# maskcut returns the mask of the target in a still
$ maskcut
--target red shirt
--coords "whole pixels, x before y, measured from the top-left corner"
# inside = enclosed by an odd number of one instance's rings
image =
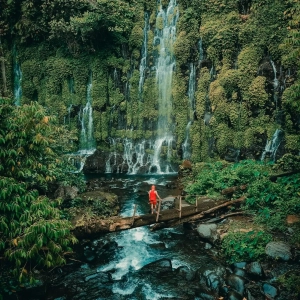
[[[150,190],[149,195],[149,200],[156,200],[156,191],[154,190]]]

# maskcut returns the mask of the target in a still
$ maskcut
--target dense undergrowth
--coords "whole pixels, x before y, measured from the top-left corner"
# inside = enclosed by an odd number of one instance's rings
[[[289,235],[289,241],[293,244],[300,244],[300,235],[298,229],[300,223],[290,224],[287,223],[287,215],[300,215],[300,204],[299,200],[300,190],[300,178],[299,173],[293,174],[298,166],[300,158],[295,155],[291,164],[291,155],[284,155],[276,164],[272,163],[265,163],[252,160],[246,160],[239,163],[218,162],[214,163],[203,163],[195,166],[192,176],[188,179],[193,183],[187,184],[186,191],[192,195],[206,195],[212,197],[219,197],[222,190],[236,186],[242,186],[242,189],[238,189],[233,193],[223,196],[232,199],[236,199],[242,196],[246,196],[246,199],[241,209],[248,213],[252,214],[254,222],[263,227],[265,234],[270,233],[287,232],[287,228],[291,227],[293,233]],[[246,258],[258,257],[257,253],[252,253],[248,248],[243,255],[231,256],[231,260]],[[261,234],[255,234],[256,238],[249,238],[245,233],[245,240],[236,234],[236,241],[240,240],[244,244],[246,240],[251,241],[256,245]],[[261,241],[267,243],[269,238],[262,238]],[[194,197],[187,197],[188,201],[194,201]],[[284,173],[287,173],[286,176],[277,176]],[[229,239],[233,240],[232,235]]]
[[[1,117],[0,128],[0,259],[1,267],[8,264],[12,274],[22,282],[32,281],[36,270],[49,269],[65,263],[66,257],[72,250],[72,245],[77,241],[71,232],[71,223],[62,216],[61,205],[59,199],[54,200],[49,197],[59,185],[75,185],[82,188],[84,184],[82,175],[74,173],[74,167],[68,163],[68,159],[65,153],[71,150],[68,146],[73,134],[62,127],[57,126],[55,117],[48,115],[46,109],[35,102],[18,107],[8,100],[0,99],[0,113]],[[0,284],[0,296],[3,288],[1,279]]]
[[[222,239],[221,248],[225,259],[230,263],[241,261],[250,261],[266,259],[265,248],[268,242],[281,239],[282,237],[295,248],[299,248],[300,244],[300,224],[299,220],[300,210],[300,179],[299,168],[300,156],[285,155],[275,163],[266,163],[259,161],[247,160],[236,163],[221,162],[196,164],[191,174],[184,179],[186,186],[186,190],[189,195],[205,195],[216,198],[220,198],[222,190],[236,186],[241,186],[242,188],[236,190],[232,193],[222,196],[229,199],[236,199],[245,195],[246,199],[240,209],[252,217],[251,230],[242,231],[233,229]],[[281,276],[278,280],[283,286],[289,290],[293,290],[296,282],[300,283],[300,275],[294,272],[290,272]],[[289,223],[287,221],[288,216],[294,216],[299,222]],[[195,197],[191,196],[186,199],[193,204]]]

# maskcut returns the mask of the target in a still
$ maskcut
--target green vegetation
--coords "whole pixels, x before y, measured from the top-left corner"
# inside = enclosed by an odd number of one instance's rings
[[[82,186],[83,181],[81,175],[72,173],[73,167],[68,164],[67,158],[62,155],[68,149],[69,141],[75,137],[62,127],[57,125],[54,117],[47,115],[45,109],[35,102],[18,107],[11,104],[8,100],[0,99],[0,113],[1,117],[0,130],[0,255],[12,263],[14,275],[19,276],[20,281],[33,277],[33,269],[44,268],[50,268],[65,263],[65,255],[72,250],[70,246],[76,242],[76,238],[70,233],[71,225],[68,221],[63,219],[59,208],[60,202],[47,198],[46,194],[51,193],[57,184]]]
[[[228,263],[233,263],[243,261],[253,261],[261,259],[265,257],[265,247],[272,239],[271,234],[265,233],[262,231],[250,231],[245,233],[243,232],[231,232],[227,235],[226,235],[222,241],[222,248],[223,252],[227,259]]]
[[[278,233],[286,233],[288,227],[293,228],[288,238],[290,243],[294,245],[299,245],[300,239],[299,230],[300,222],[296,222],[291,224],[287,224],[287,217],[290,215],[300,216],[300,204],[299,200],[300,190],[300,180],[299,173],[295,174],[288,174],[276,178],[276,174],[293,171],[297,170],[299,172],[299,156],[286,155],[275,164],[266,164],[259,162],[246,160],[239,163],[218,162],[214,163],[203,163],[196,165],[191,175],[185,179],[186,184],[186,191],[191,195],[206,195],[210,197],[220,198],[221,191],[227,188],[238,186],[243,187],[223,196],[232,199],[236,199],[242,196],[247,197],[242,206],[242,210],[253,216],[254,226],[256,228],[247,233],[233,231],[223,238],[222,244],[222,248],[226,257],[230,262],[244,260],[262,259],[264,255],[264,248],[267,242],[271,240],[271,234],[275,239]],[[186,199],[191,202],[195,201],[195,197],[190,196]]]

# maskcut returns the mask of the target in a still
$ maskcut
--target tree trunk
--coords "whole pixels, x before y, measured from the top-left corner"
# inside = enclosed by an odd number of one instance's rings
[[[1,93],[3,97],[7,97],[7,87],[6,74],[5,63],[5,59],[3,49],[1,42],[1,37],[0,40],[0,62],[1,66],[2,84],[2,89]]]
[[[114,217],[104,220],[98,219],[94,219],[84,224],[74,225],[73,234],[79,238],[86,238],[106,233],[134,228],[163,222],[167,222],[168,226],[174,226],[186,222],[199,219],[229,206],[242,202],[246,197],[243,197],[232,201],[216,200],[203,197],[197,201],[197,206],[191,205],[181,207],[181,212],[177,209],[169,209],[161,211],[157,220],[157,214],[149,214],[138,216],[121,218],[123,217]],[[179,218],[180,214],[182,218]]]

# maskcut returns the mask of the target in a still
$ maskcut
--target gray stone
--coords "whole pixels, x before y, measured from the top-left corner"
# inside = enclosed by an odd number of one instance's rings
[[[259,262],[252,262],[248,264],[247,263],[246,269],[248,274],[251,275],[259,277],[262,277],[263,275],[263,271],[261,266]]]
[[[277,289],[273,286],[267,283],[263,284],[263,290],[265,295],[270,298],[275,298],[277,295]]]
[[[279,258],[285,261],[287,261],[292,258],[291,250],[290,246],[286,243],[280,241],[278,242],[270,242],[266,245],[265,252],[267,255],[275,259],[277,259]]]
[[[228,296],[228,300],[243,300],[243,296],[237,292],[235,291],[230,291],[227,296]]]
[[[215,224],[201,224],[197,227],[197,231],[202,238],[206,239],[212,243],[214,243],[217,239],[218,241],[219,236],[217,232],[217,225]]]
[[[241,296],[244,292],[245,288],[245,280],[244,278],[234,274],[232,274],[227,277],[226,282],[229,286],[237,292],[241,294]]]

